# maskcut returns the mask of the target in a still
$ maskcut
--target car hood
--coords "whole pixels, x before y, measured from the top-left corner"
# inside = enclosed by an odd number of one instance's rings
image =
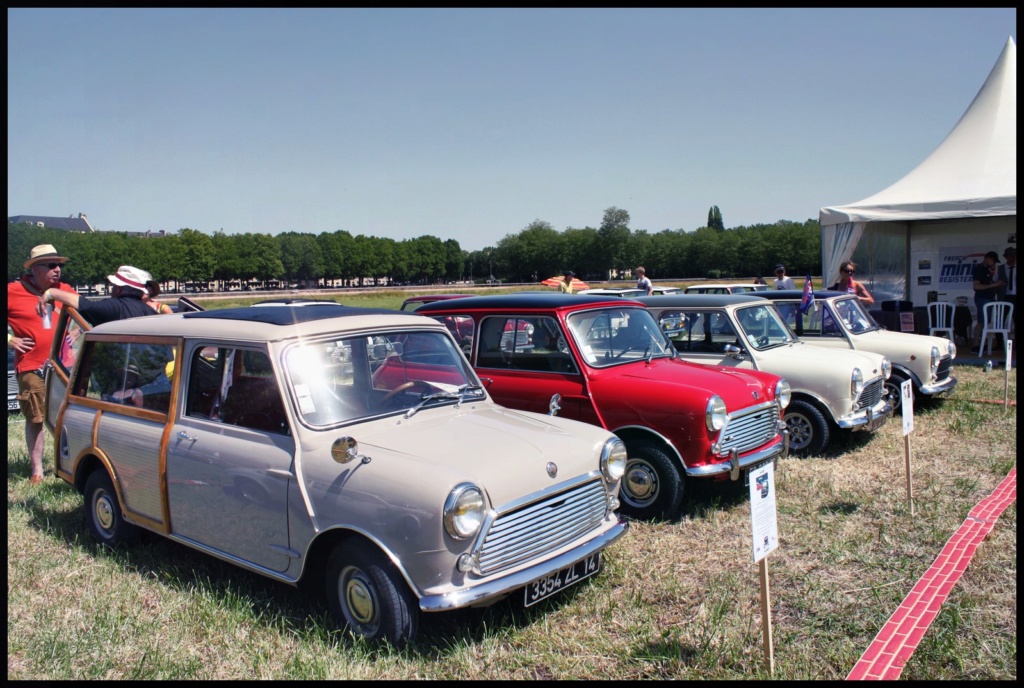
[[[360,445],[360,453],[394,464],[389,470],[405,473],[421,473],[432,480],[441,480],[442,474],[447,473],[448,490],[459,482],[474,482],[488,493],[492,506],[496,507],[582,474],[598,470],[601,448],[612,434],[598,427],[562,418],[506,409],[494,404],[467,404],[456,410],[452,406],[422,410],[408,420],[401,416],[380,421],[354,434]],[[547,465],[554,463],[558,470],[554,478],[549,476]]]
[[[713,393],[723,398],[729,411],[774,399],[774,388],[779,376],[761,371],[740,370],[732,367],[691,363],[677,359],[664,358],[652,360],[651,364],[639,363],[605,370],[610,371],[619,370],[624,381],[637,383],[637,388],[643,390],[646,383],[673,387],[673,397],[682,394],[706,400]]]
[[[930,347],[937,346],[942,357],[948,355],[949,341],[945,338],[879,329],[855,336],[856,347],[887,355],[892,362],[906,362],[911,356],[924,357],[927,363]]]
[[[863,351],[817,347],[806,342],[797,342],[760,352],[765,369],[786,378],[793,388],[807,387],[806,383],[801,385],[799,380],[811,380],[820,378],[823,370],[827,370],[848,380],[853,367],[861,368],[866,380],[882,375],[882,355],[871,351]]]

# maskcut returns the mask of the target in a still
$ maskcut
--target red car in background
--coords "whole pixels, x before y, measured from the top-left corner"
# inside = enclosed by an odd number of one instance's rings
[[[416,310],[473,337],[466,355],[497,403],[515,409],[553,413],[609,429],[624,441],[629,455],[620,495],[622,513],[639,518],[675,518],[681,510],[686,479],[738,479],[750,469],[787,454],[786,428],[781,419],[791,393],[787,381],[770,373],[683,362],[653,317],[641,303],[618,297],[532,293],[467,297],[422,305]],[[528,344],[508,334],[530,331]]]

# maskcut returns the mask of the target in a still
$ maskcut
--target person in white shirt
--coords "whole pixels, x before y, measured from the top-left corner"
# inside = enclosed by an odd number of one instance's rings
[[[653,291],[653,284],[650,279],[646,277],[645,268],[641,266],[636,268],[634,272],[637,276],[637,288],[644,289],[647,296],[652,295]]]
[[[775,290],[791,290],[796,288],[793,279],[785,274],[785,268],[781,263],[775,267],[776,278],[774,280],[774,286]]]

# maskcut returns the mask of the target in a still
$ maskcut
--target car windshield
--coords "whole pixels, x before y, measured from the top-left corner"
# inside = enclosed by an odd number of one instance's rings
[[[440,404],[456,404],[485,398],[485,393],[465,359],[447,334],[438,332],[411,332],[405,331],[298,343],[284,353],[293,403],[306,424],[319,427],[345,423],[369,417],[399,413]]]
[[[585,361],[593,367],[604,367],[630,361],[645,360],[661,357],[674,357],[675,350],[648,311],[636,308],[607,308],[577,312],[570,315],[567,320],[569,327]]]
[[[855,297],[835,299],[831,304],[837,320],[841,322],[848,331],[854,334],[859,334],[881,328],[863,307],[859,299]]]
[[[750,347],[757,350],[763,350],[796,341],[796,337],[783,320],[775,307],[769,304],[751,306],[737,309],[736,313],[738,323],[747,342]]]

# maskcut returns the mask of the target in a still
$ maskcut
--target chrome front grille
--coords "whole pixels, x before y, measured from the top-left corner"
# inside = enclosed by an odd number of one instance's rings
[[[761,446],[778,434],[778,423],[779,417],[778,406],[774,401],[765,404],[740,411],[729,415],[727,422],[720,435],[721,439],[720,444],[722,453],[734,450],[741,454]]]
[[[523,562],[542,557],[598,527],[604,520],[608,503],[603,480],[596,479],[544,497],[539,500],[499,514],[492,522],[476,555],[481,575],[488,575],[513,567]]]
[[[884,381],[880,377],[868,383],[858,398],[859,408],[870,408],[875,406],[881,398],[884,390]]]
[[[941,357],[937,372],[937,380],[940,381],[947,379],[950,375],[952,367],[952,359],[948,356]]]
[[[19,388],[16,373],[12,372],[9,372],[8,379],[8,394],[10,398],[13,395],[17,395],[19,392]]]

